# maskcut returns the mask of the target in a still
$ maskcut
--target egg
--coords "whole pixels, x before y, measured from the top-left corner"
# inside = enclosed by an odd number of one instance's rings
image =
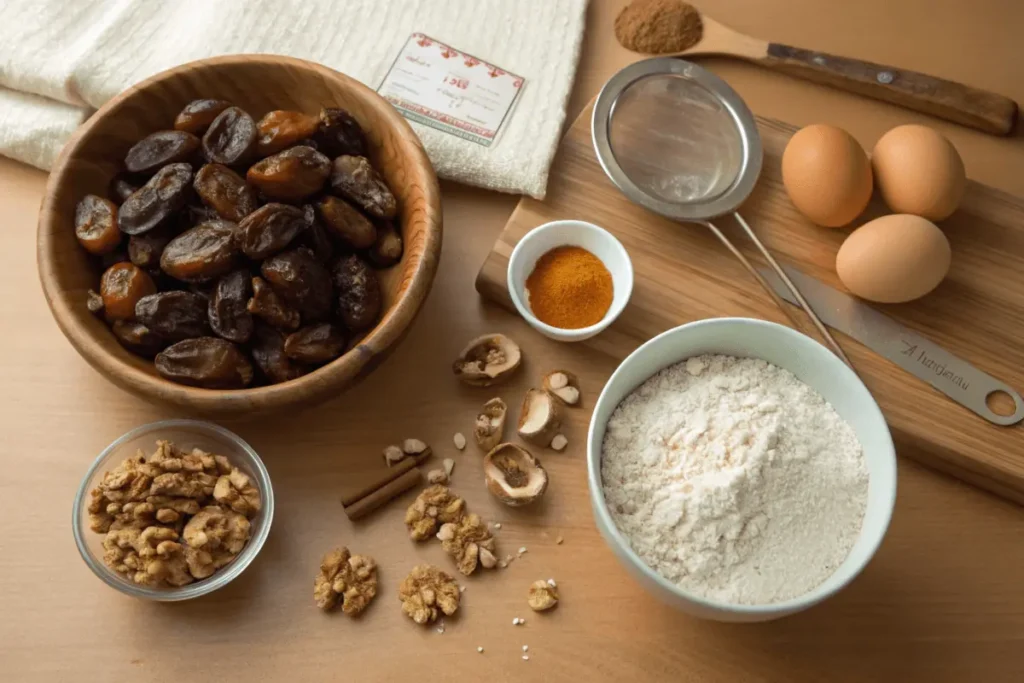
[[[841,281],[852,293],[867,300],[884,303],[901,303],[919,298],[932,291],[947,275],[951,260],[951,252],[948,240],[937,226],[925,218],[907,214],[892,214],[872,220],[851,233],[840,247],[836,259],[836,271]]]
[[[830,125],[816,124],[803,128],[794,134],[785,148],[782,159],[782,176],[785,189],[796,208],[811,221],[821,226],[838,227],[850,223],[862,212],[869,202],[873,188],[871,166],[865,151],[848,132]]]
[[[926,126],[910,124],[893,128],[880,138],[873,149],[871,161],[875,179],[883,200],[893,212],[914,214],[935,221],[943,220],[954,212],[962,199],[966,183],[964,164],[955,147],[940,133]]]

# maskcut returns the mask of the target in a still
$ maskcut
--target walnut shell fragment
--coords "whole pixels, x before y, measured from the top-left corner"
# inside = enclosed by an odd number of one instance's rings
[[[458,609],[461,595],[458,584],[450,575],[436,567],[424,564],[415,566],[399,587],[399,598],[402,603],[403,612],[419,625],[432,622],[442,615],[452,616]]]
[[[314,599],[320,609],[328,611],[336,607],[340,601],[343,613],[353,616],[363,612],[377,594],[378,582],[376,562],[371,557],[362,555],[351,555],[347,548],[343,547],[329,552],[323,557],[319,572],[314,581]]]
[[[558,399],[565,405],[573,406],[578,405],[580,398],[580,393],[578,379],[574,374],[564,370],[553,370],[543,377],[543,388]]]
[[[460,380],[472,386],[490,386],[508,379],[520,365],[522,356],[519,346],[505,335],[499,334],[489,334],[474,339],[465,347],[453,365],[453,370]]]
[[[559,405],[551,394],[543,390],[535,389],[530,389],[524,398],[521,409],[518,424],[518,435],[526,441],[545,447],[549,445],[561,425]]]
[[[486,452],[491,450],[502,441],[507,414],[507,404],[500,398],[496,397],[489,400],[484,404],[482,412],[478,414],[474,429],[474,438],[480,449]]]
[[[536,580],[530,587],[528,593],[528,603],[531,609],[538,612],[547,610],[553,608],[559,602],[559,597],[557,588],[553,580]]]
[[[485,480],[489,492],[507,505],[515,507],[529,504],[539,499],[545,493],[548,483],[548,476],[539,460],[522,447],[512,443],[504,443],[497,446],[485,456],[484,463]]]

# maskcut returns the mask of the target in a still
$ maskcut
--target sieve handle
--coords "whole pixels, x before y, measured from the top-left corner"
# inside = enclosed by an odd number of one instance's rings
[[[898,105],[982,131],[999,135],[1007,135],[1013,130],[1018,107],[1014,100],[998,94],[920,73],[776,43],[768,43],[766,56],[757,60],[763,65],[803,79],[837,88]]]
[[[783,280],[788,282],[790,290],[799,301],[805,312],[814,324],[827,345],[847,366],[856,371],[849,359],[835,340],[825,327],[798,290],[739,214],[734,214],[735,218],[740,222],[766,259]],[[709,221],[698,221],[709,229],[717,238],[739,261],[789,319],[797,330],[804,331],[802,322],[760,273],[719,228]]]

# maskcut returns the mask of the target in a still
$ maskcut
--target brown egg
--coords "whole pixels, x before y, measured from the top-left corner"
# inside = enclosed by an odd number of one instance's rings
[[[804,127],[793,135],[786,147],[782,159],[782,174],[784,186],[791,200],[798,210],[814,223],[828,227],[838,227],[850,223],[862,212],[869,202],[872,190],[871,166],[862,147],[849,133],[837,127],[821,124]]]
[[[944,219],[955,211],[963,195],[966,182],[964,164],[954,146],[942,135],[929,127],[911,124],[893,128],[878,140],[872,154],[872,167],[882,198],[893,212],[914,214],[935,221]]]
[[[952,256],[948,240],[939,228],[925,218],[906,214],[894,214],[881,217],[867,223],[850,234],[839,249],[836,259],[836,271],[843,284],[853,293],[862,298],[880,303],[900,303],[920,298],[934,289],[948,273]]]

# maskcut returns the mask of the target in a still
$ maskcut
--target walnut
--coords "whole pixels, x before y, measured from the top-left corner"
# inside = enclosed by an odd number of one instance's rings
[[[460,521],[465,511],[465,504],[464,500],[456,496],[445,486],[439,484],[431,486],[424,490],[408,508],[405,518],[405,522],[410,532],[410,538],[419,541],[426,540],[436,533],[440,524]]]
[[[182,544],[178,542],[178,534],[172,529],[154,526],[143,530],[128,528],[109,531],[104,539],[104,562],[115,571],[127,575],[133,582],[144,585],[157,585],[163,582],[173,586],[184,586],[194,580],[187,570]]]
[[[552,608],[558,603],[559,597],[557,588],[553,580],[539,580],[531,584],[528,593],[528,605],[535,611],[544,611]]]
[[[213,496],[216,501],[247,517],[251,517],[262,508],[259,491],[252,485],[248,476],[236,468],[232,468],[229,474],[221,475],[217,480],[213,492]]]
[[[240,552],[249,538],[251,526],[245,516],[219,506],[205,506],[187,522],[182,535],[187,544],[194,549],[203,549],[208,551],[223,550],[234,555]]]
[[[442,614],[452,616],[458,609],[461,594],[457,583],[451,576],[436,567],[429,565],[417,565],[403,581],[399,589],[399,597],[402,602],[403,612],[417,623],[422,624],[434,621]]]
[[[347,548],[343,547],[332,551],[323,557],[319,572],[314,582],[314,598],[318,607],[326,611],[336,607],[340,599],[343,613],[353,616],[362,612],[376,596],[378,584],[376,563],[370,556],[351,555]]]
[[[442,525],[436,537],[441,540],[443,549],[455,559],[459,571],[464,575],[471,575],[480,563],[481,552],[485,551],[493,557],[495,549],[495,541],[486,525],[476,513],[467,514],[458,522],[446,523]]]
[[[90,528],[105,535],[103,542],[105,564],[139,584],[180,586],[208,576],[234,559],[249,539],[251,528],[246,516],[260,508],[259,491],[224,456],[211,454],[197,448],[185,453],[167,441],[158,441],[154,452],[148,458],[140,451],[107,473],[91,493],[88,508]],[[209,505],[221,478],[225,479],[216,497],[225,505]]]

